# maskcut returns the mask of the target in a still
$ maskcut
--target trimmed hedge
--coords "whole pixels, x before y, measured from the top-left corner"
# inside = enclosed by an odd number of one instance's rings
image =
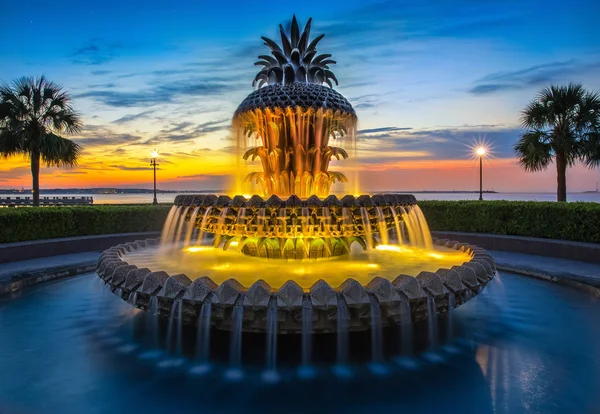
[[[151,205],[123,206],[116,205],[112,206],[93,206],[22,208],[0,208],[0,243],[4,243],[44,239],[116,233],[155,231],[161,230],[171,206],[167,205]]]
[[[600,243],[600,204],[591,203],[522,202],[508,201],[420,201],[419,205],[425,214],[431,230],[482,233],[523,236]],[[152,231],[160,231],[171,207],[170,205],[114,205],[106,206],[51,207],[35,208],[0,208],[0,243],[89,235]]]
[[[600,204],[592,203],[522,202],[518,201],[420,201],[418,204],[421,208],[429,224],[431,230],[482,233],[535,237],[585,242],[600,243]]]

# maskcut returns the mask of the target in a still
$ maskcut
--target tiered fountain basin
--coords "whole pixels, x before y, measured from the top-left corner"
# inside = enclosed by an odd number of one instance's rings
[[[275,197],[265,200],[257,197],[178,196],[174,210],[197,231],[217,233],[205,244],[167,243],[154,239],[123,244],[105,251],[99,258],[97,272],[114,293],[141,309],[154,311],[164,317],[172,316],[177,303],[183,323],[196,324],[204,306],[210,303],[210,324],[218,329],[232,330],[235,310],[243,311],[242,327],[244,331],[267,332],[267,309],[277,308],[277,333],[302,333],[303,319],[310,315],[312,333],[336,332],[340,329],[354,331],[370,329],[374,305],[380,310],[382,326],[413,322],[428,318],[431,312],[442,314],[466,302],[481,291],[496,274],[495,261],[484,249],[455,241],[434,239],[433,247],[382,243],[382,236],[372,234],[368,226],[385,227],[383,234],[392,239],[401,213],[416,208],[414,197],[401,195],[370,196],[301,200],[295,197],[282,201]],[[273,239],[288,239],[295,236],[295,240],[306,239],[309,249],[296,245],[289,250],[272,247],[266,250],[268,259],[259,251]],[[339,242],[340,253],[307,241],[331,238],[362,240],[355,245]],[[244,237],[254,239],[256,249],[245,253]],[[239,225],[240,209],[247,209],[243,227]],[[407,226],[400,221],[401,235]],[[284,213],[287,224],[281,224]]]

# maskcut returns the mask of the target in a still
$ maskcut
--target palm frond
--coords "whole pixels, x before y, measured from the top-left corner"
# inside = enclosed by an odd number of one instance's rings
[[[600,132],[595,132],[587,134],[586,146],[584,158],[584,163],[588,168],[600,167]]]
[[[541,131],[532,131],[524,133],[514,148],[520,164],[526,171],[533,172],[540,171],[546,169],[551,162],[553,157],[553,152],[551,144],[549,143],[547,134]]]
[[[52,166],[57,167],[73,167],[77,165],[78,158],[83,150],[80,145],[72,141],[54,134],[50,133],[43,138],[40,150],[41,159],[48,167]]]

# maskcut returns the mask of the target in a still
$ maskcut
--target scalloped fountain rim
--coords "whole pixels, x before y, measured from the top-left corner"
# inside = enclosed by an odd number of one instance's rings
[[[434,238],[434,244],[466,252],[471,255],[470,261],[448,269],[440,269],[435,272],[421,272],[418,276],[399,275],[393,282],[377,276],[365,286],[350,278],[336,288],[331,287],[325,280],[318,280],[307,292],[291,279],[280,288],[276,290],[260,279],[247,289],[232,277],[219,285],[208,277],[202,277],[192,281],[184,274],[170,275],[163,271],[154,271],[128,264],[125,259],[128,252],[157,246],[160,239],[150,239],[122,244],[111,248],[102,253],[97,263],[97,272],[113,292],[126,301],[135,295],[134,306],[147,311],[150,307],[150,299],[156,296],[158,304],[158,315],[169,318],[174,301],[181,301],[183,322],[192,324],[196,322],[204,302],[210,302],[212,307],[211,324],[219,329],[230,330],[232,325],[232,316],[234,307],[243,307],[243,331],[263,332],[267,330],[267,309],[270,302],[276,303],[278,310],[278,333],[300,333],[302,329],[302,308],[311,308],[313,317],[313,333],[337,332],[338,306],[345,306],[348,310],[348,329],[353,331],[370,329],[372,299],[380,306],[383,326],[406,322],[406,312],[402,312],[402,304],[410,304],[410,316],[413,321],[427,319],[427,300],[433,300],[437,314],[447,313],[451,304],[450,295],[454,296],[455,307],[464,304],[483,289],[497,274],[494,259],[487,251],[479,247],[460,242]]]

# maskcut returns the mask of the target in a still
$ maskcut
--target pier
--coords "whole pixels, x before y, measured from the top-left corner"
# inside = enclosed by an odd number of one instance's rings
[[[87,196],[76,197],[72,196],[44,196],[40,197],[39,206],[64,206],[87,205],[93,205],[93,197]],[[11,196],[7,197],[0,197],[0,207],[8,207],[31,206],[33,205],[33,197],[29,196]]]

